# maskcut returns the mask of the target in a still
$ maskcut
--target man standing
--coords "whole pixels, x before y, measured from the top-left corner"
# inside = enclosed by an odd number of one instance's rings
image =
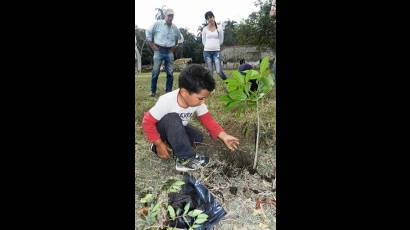
[[[173,83],[173,69],[174,53],[178,45],[182,43],[184,40],[183,36],[175,24],[172,23],[174,15],[174,11],[171,9],[167,9],[165,12],[165,19],[155,22],[146,32],[146,38],[149,45],[154,52],[153,60],[153,64],[151,84],[151,91],[149,95],[153,98],[156,94],[158,77],[160,73],[161,62],[164,61],[164,66],[167,76],[165,92],[171,92]]]

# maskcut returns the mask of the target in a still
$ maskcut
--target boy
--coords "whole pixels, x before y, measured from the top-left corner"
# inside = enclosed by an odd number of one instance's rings
[[[208,163],[208,159],[204,156],[200,154],[196,154],[193,149],[194,143],[203,142],[203,136],[198,130],[187,124],[195,111],[200,122],[207,130],[213,139],[219,138],[232,152],[238,148],[239,142],[237,138],[227,134],[219,124],[212,117],[204,103],[205,100],[215,88],[215,81],[210,72],[205,68],[197,64],[191,64],[181,71],[179,78],[179,88],[169,93],[162,95],[151,109],[145,113],[142,124],[145,134],[150,142],[153,144],[150,149],[162,159],[169,159],[169,155],[168,148],[170,147],[176,156],[176,170],[185,172],[198,169]]]

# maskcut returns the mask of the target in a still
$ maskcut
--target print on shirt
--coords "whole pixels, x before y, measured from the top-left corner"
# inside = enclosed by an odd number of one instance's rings
[[[188,123],[188,122],[192,116],[193,114],[192,112],[188,112],[186,113],[180,113],[179,115],[182,121],[183,125],[187,125]]]

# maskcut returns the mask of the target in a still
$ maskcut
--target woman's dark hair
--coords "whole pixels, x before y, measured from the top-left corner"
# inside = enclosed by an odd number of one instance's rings
[[[207,21],[209,17],[214,17],[214,15],[212,11],[209,11],[205,13],[205,18]]]
[[[205,18],[207,21],[209,17],[215,17],[212,11],[209,11],[205,13]],[[215,21],[214,23],[217,30],[217,25]]]
[[[205,89],[211,92],[215,89],[215,81],[211,74],[209,70],[199,64],[191,64],[184,68],[181,72],[179,78],[179,88],[183,88],[187,90],[189,93],[198,93],[202,90]]]

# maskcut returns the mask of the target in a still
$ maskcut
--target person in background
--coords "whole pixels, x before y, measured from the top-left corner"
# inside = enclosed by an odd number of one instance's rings
[[[159,20],[152,25],[146,32],[146,38],[149,45],[154,52],[153,59],[153,64],[151,84],[151,91],[149,96],[154,97],[156,94],[158,77],[160,73],[161,62],[164,61],[164,66],[167,76],[165,92],[171,92],[173,84],[173,69],[174,53],[176,49],[179,44],[183,43],[184,39],[183,36],[176,25],[172,23],[174,16],[174,11],[171,9],[167,9],[165,12],[165,20]]]
[[[211,74],[213,73],[213,63],[215,66],[216,71],[222,80],[228,79],[227,78],[221,67],[220,52],[220,47],[223,43],[224,37],[224,33],[223,28],[218,28],[217,24],[215,20],[215,17],[212,11],[205,12],[205,18],[207,21],[208,25],[203,28],[202,33],[202,42],[204,46],[203,56],[206,63]]]

